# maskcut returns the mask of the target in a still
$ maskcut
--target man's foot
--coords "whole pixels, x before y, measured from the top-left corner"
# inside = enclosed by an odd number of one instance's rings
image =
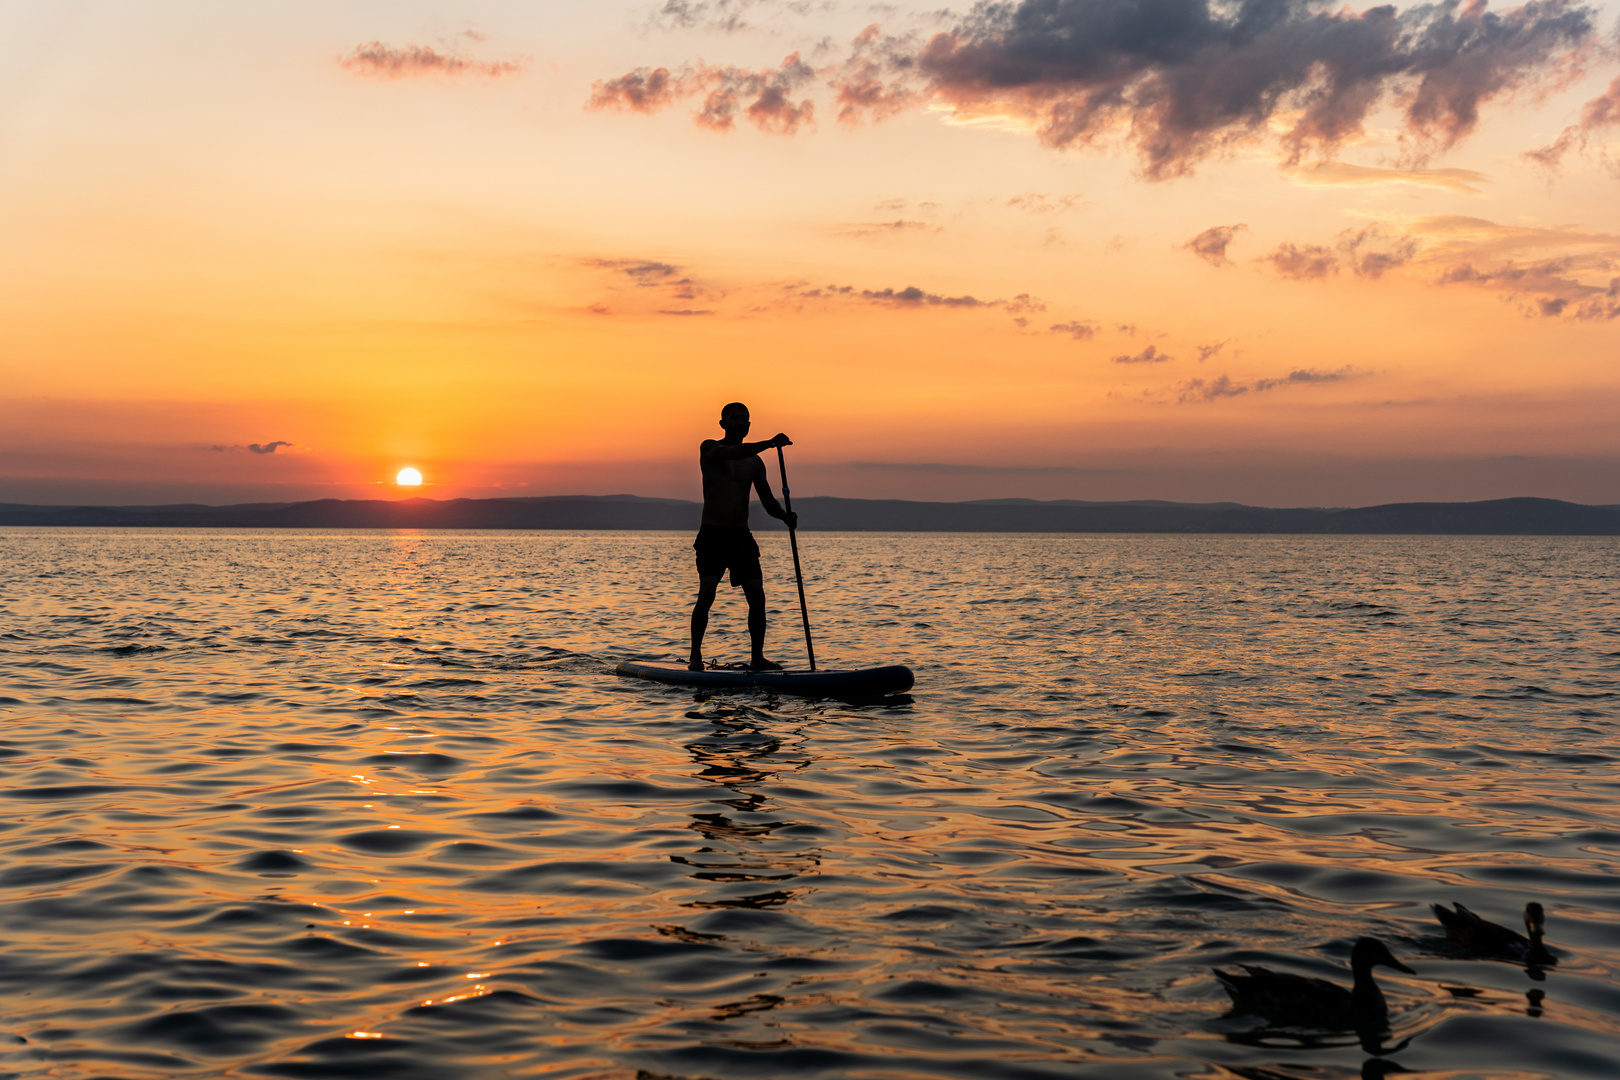
[[[701,671],[706,668],[702,659],[698,657],[691,658],[687,665],[687,670],[694,671]]]
[[[748,670],[759,670],[778,671],[783,670],[782,665],[760,656],[755,656],[750,661],[748,665]]]

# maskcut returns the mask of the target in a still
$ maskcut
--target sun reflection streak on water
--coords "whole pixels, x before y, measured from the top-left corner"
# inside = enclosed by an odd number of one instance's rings
[[[1427,1075],[1610,1076],[1620,1048],[1616,698],[1616,544],[1605,540],[1205,537],[804,537],[821,658],[831,665],[912,660],[922,678],[913,700],[870,705],[693,695],[613,680],[618,655],[679,655],[690,540],[652,535],[59,533],[0,531],[12,628],[0,641],[6,713],[0,923],[12,943],[0,968],[20,1043],[0,1060],[57,1075],[311,1074],[370,1059],[379,1075],[483,1076],[497,1069],[595,1076],[1111,1076],[1358,1075],[1367,1053],[1355,1035],[1277,1035],[1231,1019],[1208,967],[1257,962],[1343,981],[1349,941],[1377,933],[1420,974],[1378,973],[1395,1009],[1390,1057]],[[1545,901],[1559,966],[1537,982],[1521,967],[1459,957],[1441,941],[1426,904],[1456,898],[1506,924],[1528,898]],[[731,596],[716,611],[715,644],[737,649],[740,615]]]

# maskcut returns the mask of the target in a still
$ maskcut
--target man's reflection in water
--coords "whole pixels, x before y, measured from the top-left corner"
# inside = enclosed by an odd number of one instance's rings
[[[699,768],[695,778],[727,789],[727,796],[713,801],[727,809],[692,813],[690,826],[705,842],[690,855],[671,855],[671,861],[693,867],[692,879],[713,883],[712,894],[686,905],[698,909],[775,909],[792,903],[800,891],[781,885],[820,867],[817,850],[799,839],[779,838],[774,834],[795,822],[778,817],[773,799],[760,787],[777,779],[778,772],[805,767],[810,761],[784,746],[782,739],[765,728],[783,722],[769,712],[739,703],[705,700],[706,709],[686,713],[689,719],[710,721],[712,731],[685,746]],[[780,995],[760,993],[741,1001],[718,1005],[709,1019],[723,1021],[773,1009],[785,1003]],[[726,935],[700,935],[723,940]]]
[[[714,800],[730,811],[693,813],[690,827],[709,843],[690,856],[671,856],[672,860],[695,867],[694,879],[725,884],[788,881],[819,866],[819,857],[796,841],[773,841],[773,833],[795,823],[772,816],[774,807],[769,795],[754,788],[776,778],[780,768],[803,768],[809,761],[784,756],[781,738],[766,731],[760,720],[777,721],[772,715],[743,705],[715,702],[704,712],[688,712],[688,718],[710,720],[711,734],[688,744],[686,748],[700,767],[695,778],[729,788],[733,797]],[[727,889],[713,898],[695,902],[690,906],[705,908],[776,907],[791,901],[794,891],[775,888],[756,892]]]

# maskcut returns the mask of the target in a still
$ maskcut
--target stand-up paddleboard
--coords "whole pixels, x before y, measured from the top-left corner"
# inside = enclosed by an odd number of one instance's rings
[[[717,689],[724,688],[757,689],[804,696],[863,697],[902,693],[912,688],[914,681],[913,671],[902,665],[893,665],[852,671],[709,669],[699,671],[627,660],[617,664],[616,674],[675,685]]]

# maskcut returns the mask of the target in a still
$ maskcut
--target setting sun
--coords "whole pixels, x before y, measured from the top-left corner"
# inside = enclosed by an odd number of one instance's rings
[[[423,478],[419,470],[407,467],[400,470],[396,477],[396,484],[403,486],[418,486],[422,484]]]

